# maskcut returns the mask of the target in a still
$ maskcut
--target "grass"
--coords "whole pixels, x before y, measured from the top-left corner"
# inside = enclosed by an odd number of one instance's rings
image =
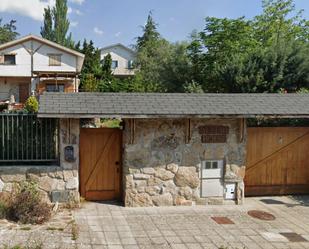
[[[21,227],[20,230],[27,231],[31,230],[31,227]]]
[[[45,230],[52,231],[64,231],[64,228],[51,227],[47,227],[47,229]]]

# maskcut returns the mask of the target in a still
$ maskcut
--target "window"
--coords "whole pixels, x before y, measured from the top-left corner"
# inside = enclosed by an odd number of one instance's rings
[[[117,60],[113,60],[112,63],[111,67],[113,68],[111,69],[116,69],[118,66],[118,61]]]
[[[133,60],[129,60],[128,63],[128,69],[133,69],[134,68],[134,64]]]
[[[227,141],[227,136],[229,133],[229,127],[225,126],[200,126],[199,129],[199,133],[201,136],[201,142],[204,143],[226,143]]]
[[[207,160],[202,162],[202,168],[201,166],[202,174],[202,178],[206,178],[210,179],[215,178],[221,178],[223,175],[223,169],[224,161],[222,160]]]
[[[16,56],[14,55],[3,55],[1,62],[1,64],[8,65],[16,65]]]
[[[46,87],[46,91],[49,92],[64,92],[64,85],[62,84],[57,84],[59,85],[53,84],[47,84]]]
[[[206,161],[204,165],[204,169],[218,169],[218,161]]]
[[[61,55],[59,54],[50,54],[49,57],[49,66],[61,66]]]

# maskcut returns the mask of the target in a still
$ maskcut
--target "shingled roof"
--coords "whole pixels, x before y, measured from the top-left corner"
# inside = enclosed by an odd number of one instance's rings
[[[309,94],[203,94],[169,93],[44,93],[40,98],[39,117],[52,117],[83,118],[104,117],[108,118],[115,117],[127,118],[172,117],[202,117],[227,116],[250,117],[261,116],[302,117],[309,117]]]

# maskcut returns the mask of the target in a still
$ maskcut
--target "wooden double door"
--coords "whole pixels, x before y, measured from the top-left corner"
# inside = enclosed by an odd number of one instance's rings
[[[245,192],[246,196],[272,195],[295,194],[309,194],[309,128],[281,127],[273,128],[248,128],[247,155],[245,183]]]
[[[80,134],[80,190],[81,196],[87,200],[100,201],[121,199],[121,163],[122,133],[120,129],[97,128],[82,128]]]

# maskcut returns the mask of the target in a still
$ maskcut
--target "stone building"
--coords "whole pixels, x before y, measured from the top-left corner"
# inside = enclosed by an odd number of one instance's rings
[[[307,95],[293,94],[168,94],[151,93],[147,94],[133,93],[44,93],[40,99],[39,118],[60,118],[60,165],[51,167],[13,168],[17,172],[10,171],[8,180],[0,167],[0,177],[3,191],[10,187],[9,183],[24,179],[28,176],[39,178],[42,188],[53,201],[66,201],[70,196],[76,198],[80,195],[89,200],[101,200],[120,199],[127,206],[156,206],[222,204],[226,202],[234,202],[239,205],[244,201],[245,191],[244,179],[246,171],[246,156],[247,134],[246,119],[259,116],[288,118],[301,117],[309,117],[309,99]],[[122,118],[120,129],[96,128],[84,128],[79,121],[94,118]],[[68,145],[71,150],[73,160],[66,156]]]

